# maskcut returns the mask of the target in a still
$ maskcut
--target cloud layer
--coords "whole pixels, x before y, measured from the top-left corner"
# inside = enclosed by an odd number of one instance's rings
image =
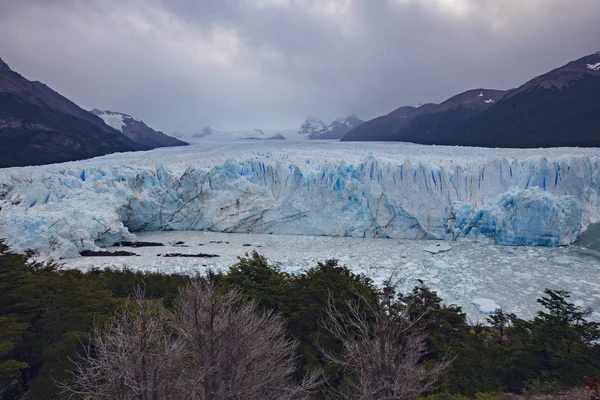
[[[309,114],[328,119],[353,113],[365,119],[388,112],[400,106],[439,101],[459,92],[478,87],[506,89],[518,85],[536,75],[598,50],[600,4],[599,0],[387,0],[7,0],[0,3],[0,57],[29,79],[41,80],[85,108],[105,108],[129,113],[166,132],[179,131],[193,132],[208,124],[220,130],[295,127]]]

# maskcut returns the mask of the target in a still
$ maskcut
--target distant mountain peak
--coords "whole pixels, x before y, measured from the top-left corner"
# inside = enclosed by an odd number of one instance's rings
[[[187,145],[187,143],[150,128],[141,120],[124,113],[114,111],[94,109],[90,111],[101,118],[106,124],[119,131],[125,136],[137,143],[150,148],[177,146]]]
[[[9,67],[0,57],[0,69],[9,69]]]
[[[305,135],[310,135],[323,130],[327,128],[327,126],[321,119],[314,117],[307,117],[305,121],[301,126],[298,133]]]
[[[516,95],[519,91],[535,89],[539,88],[546,89],[556,88],[562,90],[567,88],[591,75],[600,76],[600,52],[591,54],[570,62],[558,68],[552,70],[546,73],[536,77],[525,84],[510,96]]]
[[[349,131],[355,128],[364,122],[355,116],[348,116],[346,117],[339,117],[328,125],[320,119],[315,117],[311,117],[307,118],[300,128],[299,133],[303,135],[308,135],[310,139],[340,139]]]

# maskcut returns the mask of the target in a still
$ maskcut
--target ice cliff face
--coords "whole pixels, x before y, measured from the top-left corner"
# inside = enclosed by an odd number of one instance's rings
[[[114,155],[87,161],[42,167],[0,170],[0,235],[18,250],[32,248],[54,258],[74,256],[82,250],[110,244],[131,236],[130,232],[145,230],[209,230],[216,231],[365,237],[467,239],[510,245],[533,245],[554,246],[572,243],[589,223],[599,221],[599,158],[595,149],[521,151],[485,150],[485,157],[475,153],[481,149],[455,157],[452,148],[434,147],[419,156],[402,156],[426,146],[397,145],[393,147],[375,144],[350,151],[352,145],[332,144],[312,150],[308,144],[292,150],[266,151],[266,144],[228,146],[218,154],[219,148],[206,149],[196,146],[180,157],[173,149],[140,153],[138,162],[129,154]],[[162,164],[152,164],[155,159],[163,159]]]

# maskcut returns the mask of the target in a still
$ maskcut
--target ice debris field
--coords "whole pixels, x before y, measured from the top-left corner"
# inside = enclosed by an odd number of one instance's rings
[[[278,265],[285,271],[293,273],[308,269],[328,259],[336,259],[356,273],[363,273],[379,285],[386,279],[392,277],[400,281],[400,291],[409,291],[421,280],[438,292],[447,304],[461,305],[470,319],[482,321],[498,307],[526,318],[532,317],[539,307],[535,300],[542,295],[545,288],[571,290],[575,304],[585,307],[591,307],[596,311],[590,318],[600,322],[600,282],[597,275],[600,270],[600,257],[597,251],[580,244],[558,247],[505,246],[484,244],[464,240],[451,242],[446,241],[310,236],[168,231],[137,233],[137,240],[162,243],[166,246],[137,248],[123,247],[108,247],[107,251],[125,250],[140,255],[127,257],[78,257],[61,261],[68,267],[86,270],[93,267],[129,268],[156,272],[205,273],[208,269],[225,271],[242,256],[255,250],[266,257],[271,264]],[[164,257],[166,253],[220,255],[213,258]]]
[[[583,257],[570,247],[555,248],[572,243],[593,223],[599,222],[600,149],[530,149],[518,150],[425,146],[397,143],[369,143],[253,141],[232,143],[202,143],[183,148],[116,154],[83,161],[36,167],[0,169],[0,234],[15,250],[35,249],[45,258],[68,259],[71,266],[100,261],[76,258],[82,250],[93,250],[149,232],[192,231],[271,235],[273,245],[262,248],[273,253],[273,260],[291,269],[308,267],[326,258],[336,258],[380,281],[398,264],[407,278],[420,275],[439,287],[442,295],[473,310],[487,312],[496,305],[525,304],[513,291],[518,288],[533,306],[544,285],[578,292],[578,300],[589,306],[597,303],[600,292],[597,256]],[[164,261],[164,268],[189,268],[200,265],[197,259],[175,259]],[[234,263],[238,249],[215,259],[221,269]],[[123,262],[142,268],[148,257],[127,257]],[[400,254],[392,253],[413,246],[419,249]],[[311,245],[291,252],[294,243]],[[405,239],[439,239],[428,241],[409,241]],[[512,247],[495,245],[536,246],[544,247]],[[350,249],[338,243],[353,243]],[[584,284],[585,291],[574,288]]]

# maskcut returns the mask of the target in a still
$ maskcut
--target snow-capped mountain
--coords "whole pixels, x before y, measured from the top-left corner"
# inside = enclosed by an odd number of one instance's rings
[[[310,117],[302,124],[299,130],[299,134],[306,135],[312,140],[327,139],[340,139],[349,131],[361,125],[364,121],[354,116],[350,116],[345,118],[338,118],[328,125],[318,118]]]
[[[116,152],[139,150],[145,148],[132,141],[104,123],[101,119],[78,106],[41,82],[30,81],[12,70],[0,58],[0,167],[36,165],[83,159]]]
[[[127,137],[137,143],[149,149],[161,147],[184,146],[189,143],[184,142],[148,127],[144,122],[127,114],[106,110],[94,109],[90,112],[102,118],[107,125],[121,132]]]
[[[188,135],[183,135],[178,137],[189,142],[227,142],[245,140],[285,140],[294,142],[319,139],[339,139],[352,129],[364,122],[354,116],[350,116],[345,118],[340,118],[328,124],[317,118],[311,117],[306,120],[298,129],[262,129],[258,128],[246,130],[226,131],[219,131],[207,126],[198,132]],[[120,119],[113,122],[121,125]]]
[[[327,129],[327,124],[320,119],[315,117],[308,117],[299,129],[298,134],[305,135],[309,136]]]

